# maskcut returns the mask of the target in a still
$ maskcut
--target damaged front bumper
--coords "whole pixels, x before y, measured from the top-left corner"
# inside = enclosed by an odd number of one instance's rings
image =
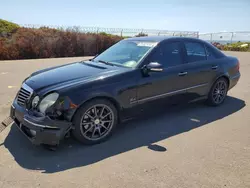
[[[58,145],[60,142],[70,130],[72,126],[71,122],[59,120],[53,120],[47,116],[45,116],[29,111],[22,106],[21,106],[15,101],[14,101],[11,107],[10,115],[11,117],[14,121],[19,129],[33,144],[38,145],[42,144],[53,145]]]

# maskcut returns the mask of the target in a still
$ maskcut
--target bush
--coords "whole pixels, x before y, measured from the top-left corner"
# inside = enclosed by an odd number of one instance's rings
[[[20,26],[16,24],[11,22],[5,21],[7,20],[0,19],[0,36],[8,35],[9,34],[16,31],[19,27]]]
[[[109,47],[123,38],[118,36],[104,33],[97,34],[93,33],[81,33],[76,30],[68,30],[64,31],[45,27],[42,27],[38,29],[26,28],[19,28],[13,33],[8,37],[0,37],[0,60],[25,59],[45,58],[62,57],[85,56],[90,56],[98,54],[102,52]]]
[[[223,45],[219,43],[215,42],[211,44],[215,45],[214,46],[221,50],[228,51],[244,51],[242,52],[250,51],[250,43],[248,42],[249,43],[243,42],[238,42],[230,44]]]
[[[148,35],[142,32],[141,32],[136,35],[135,36],[135,37],[139,37],[148,36]]]

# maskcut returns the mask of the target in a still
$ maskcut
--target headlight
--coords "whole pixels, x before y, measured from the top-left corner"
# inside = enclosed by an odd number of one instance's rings
[[[57,93],[52,93],[43,98],[38,107],[39,111],[44,114],[45,114],[45,111],[51,106],[55,103],[59,96],[59,94]]]
[[[36,96],[32,101],[32,108],[38,107],[37,106],[40,100],[39,96]]]

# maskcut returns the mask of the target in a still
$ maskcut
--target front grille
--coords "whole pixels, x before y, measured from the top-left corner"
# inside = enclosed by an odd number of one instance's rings
[[[26,102],[29,102],[29,100],[33,92],[33,91],[29,86],[24,83],[18,93],[17,98],[17,103],[22,106],[24,106]]]

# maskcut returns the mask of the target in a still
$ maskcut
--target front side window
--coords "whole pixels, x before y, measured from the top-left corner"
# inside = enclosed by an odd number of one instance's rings
[[[180,42],[179,42],[170,42],[163,44],[157,48],[155,52],[149,57],[149,61],[152,62],[157,62],[161,64],[166,68],[176,66],[182,64],[181,44]]]
[[[117,43],[99,55],[95,58],[94,57],[94,61],[103,61],[128,67],[136,67],[141,59],[145,55],[153,48],[158,44],[156,42],[140,41],[133,41],[125,40]]]
[[[202,61],[206,60],[206,54],[205,49],[203,44],[195,42],[184,42],[187,54],[187,59],[189,63],[193,62]]]

